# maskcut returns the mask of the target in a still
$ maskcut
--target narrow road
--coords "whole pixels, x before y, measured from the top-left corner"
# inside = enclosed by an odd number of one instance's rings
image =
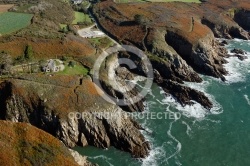
[[[91,13],[90,9],[89,11],[89,16],[90,14],[93,19],[94,19],[95,23],[95,24],[100,31],[104,33],[107,38],[108,38],[118,46],[122,47],[119,43],[107,34],[103,31],[101,27],[98,23],[98,22],[95,18],[93,14],[94,13]]]

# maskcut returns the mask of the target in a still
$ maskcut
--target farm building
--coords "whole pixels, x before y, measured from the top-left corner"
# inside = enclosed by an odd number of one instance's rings
[[[47,65],[43,67],[43,71],[46,72],[60,72],[58,71],[63,70],[61,68],[61,64],[59,65],[57,65],[56,60],[51,59],[49,60],[48,61]]]

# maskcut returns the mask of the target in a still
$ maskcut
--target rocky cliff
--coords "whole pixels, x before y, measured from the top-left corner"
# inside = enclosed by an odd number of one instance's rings
[[[83,78],[76,76],[52,76],[52,77],[44,75],[26,75],[0,83],[0,111],[1,119],[5,120],[9,120],[13,122],[27,122],[55,136],[64,142],[69,147],[90,145],[102,148],[106,148],[113,146],[119,149],[129,152],[136,157],[145,157],[148,153],[149,149],[149,145],[143,136],[140,131],[141,127],[133,120],[125,115],[122,109],[114,105],[107,103],[96,90],[93,83],[89,77]]]
[[[176,2],[170,3],[115,3],[111,1],[106,1],[98,4],[93,7],[93,13],[101,27],[114,39],[123,44],[133,45],[145,51],[151,62],[154,68],[158,78],[171,80],[178,89],[186,89],[178,95],[175,91],[170,89],[170,86],[165,83],[160,81],[161,85],[165,87],[165,91],[176,97],[178,101],[181,101],[182,95],[190,97],[185,98],[195,100],[195,96],[186,94],[188,88],[182,85],[182,81],[201,82],[202,80],[198,74],[203,74],[219,78],[224,81],[227,71],[223,68],[223,64],[228,63],[225,59],[227,52],[216,39],[216,37],[227,38],[233,38],[250,39],[249,31],[249,16],[250,6],[248,0],[240,0],[236,2],[230,0],[220,1],[210,0],[201,4]],[[204,107],[209,108],[212,106],[203,93],[199,93],[198,98],[208,102],[200,102]]]

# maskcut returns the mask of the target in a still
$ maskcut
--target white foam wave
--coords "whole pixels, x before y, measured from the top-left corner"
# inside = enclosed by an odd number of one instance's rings
[[[145,130],[141,131],[145,138],[150,144],[151,149],[148,156],[146,158],[142,159],[142,166],[157,166],[157,162],[159,158],[164,158],[166,154],[164,153],[166,153],[163,147],[165,145],[159,146],[155,146],[154,143],[154,139],[150,133],[154,133],[153,132],[150,128],[147,127],[148,124],[146,119],[142,124],[141,124],[144,129]],[[150,111],[148,106],[147,109],[144,111],[148,112]],[[152,105],[156,104],[153,102],[151,102]],[[148,105],[150,105],[149,103]]]
[[[150,108],[158,104],[154,101],[148,101],[147,104],[149,108],[150,106]]]
[[[171,122],[170,125],[169,130],[167,132],[168,136],[177,143],[176,150],[173,154],[168,157],[167,157],[165,161],[168,162],[168,160],[169,160],[179,154],[181,150],[182,146],[181,142],[176,139],[171,133],[173,123],[174,123],[178,120]]]
[[[213,103],[214,106],[213,107],[210,111],[205,108],[200,104],[195,101],[191,101],[195,104],[191,105],[189,105],[183,106],[174,99],[172,95],[166,95],[165,100],[164,98],[161,102],[159,101],[162,104],[167,104],[169,108],[169,105],[175,108],[183,114],[181,115],[183,115],[190,118],[195,118],[201,120],[205,118],[207,116],[205,115],[214,114],[220,114],[224,111],[223,110],[220,104],[210,95],[206,94]]]
[[[109,162],[111,159],[103,155],[98,155],[100,156],[88,157],[86,158],[95,159],[101,159],[99,158],[103,159],[104,163],[105,162],[110,166],[115,166]]]
[[[192,130],[190,126],[184,121],[182,121],[182,124],[186,126],[186,128],[187,126],[186,133],[189,137],[191,134],[190,134]]]
[[[228,71],[228,75],[225,76],[226,80],[227,80],[226,83],[230,83],[228,84],[239,82],[244,82],[246,79],[246,75],[249,71],[250,58],[250,54],[248,54],[249,58],[243,61],[240,61],[238,58],[234,57],[227,58],[227,61],[230,63],[224,64],[224,68]]]
[[[158,166],[157,162],[157,158],[163,158],[165,157],[165,153],[166,153],[164,149],[162,148],[164,147],[155,147],[155,148],[153,147],[149,154],[149,156],[142,160],[142,166]]]
[[[206,118],[203,120],[209,121],[214,123],[218,123],[217,124],[222,122],[219,120],[214,120],[207,118]]]
[[[223,65],[225,69],[230,73],[224,77],[228,80],[225,82],[229,84],[239,82],[244,82],[246,79],[246,75],[250,72],[249,68],[250,69],[249,65],[250,63],[250,54],[248,51],[245,56],[249,57],[243,61],[240,60],[236,57],[231,57],[226,59],[229,63]],[[230,51],[230,49],[235,48],[235,44],[242,46],[243,46],[243,43],[249,45],[250,45],[250,43],[249,41],[245,41],[240,39],[233,39],[230,44],[227,46],[228,50],[228,54],[233,55]]]
[[[165,91],[161,89],[160,92],[160,94],[164,94],[165,92]]]
[[[250,104],[250,98],[249,100],[248,95],[244,95],[244,97],[246,100],[248,104],[249,106]]]
[[[209,112],[216,115],[223,113],[223,111],[222,107],[216,100],[214,96],[206,92],[208,86],[210,85],[210,81],[208,80],[206,80],[200,83],[185,82],[185,86],[187,86],[191,88],[199,91],[204,93],[209,99],[213,104],[213,107]],[[205,110],[205,114],[207,114],[208,113],[206,109],[205,108],[201,106],[195,105],[197,107],[202,107],[204,113],[204,108]],[[197,104],[199,103],[194,102]]]
[[[173,107],[182,112],[184,116],[188,117],[192,117],[200,120],[204,119],[208,114],[220,114],[224,111],[223,110],[220,104],[215,100],[214,96],[210,95],[211,94],[206,93],[206,88],[209,86],[210,82],[208,81],[204,81],[201,83],[197,83],[185,82],[185,86],[187,86],[193,89],[195,89],[202,92],[211,100],[213,104],[213,108],[209,111],[197,102],[193,101],[195,103],[192,105],[187,105],[183,107],[182,105],[177,102],[176,101],[171,95],[167,94],[166,95],[165,99],[161,101],[158,101],[159,103],[164,104],[169,104]]]
[[[153,139],[150,135],[149,137],[149,133],[153,133],[152,132],[148,127],[147,129],[144,125],[143,127],[145,130],[146,131],[142,131],[143,135],[144,135],[145,139],[151,143],[150,148],[151,146],[151,149],[148,156],[146,158],[142,159],[142,166],[157,166],[157,162],[159,158],[164,158],[166,154],[165,150],[164,150],[163,146],[157,146],[159,147],[154,146],[153,142],[155,141]],[[143,124],[146,125],[146,124],[147,123]]]

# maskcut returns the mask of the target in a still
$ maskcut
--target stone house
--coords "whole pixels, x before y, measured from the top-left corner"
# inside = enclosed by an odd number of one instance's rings
[[[46,72],[59,72],[60,70],[60,66],[57,65],[55,60],[50,59],[50,61],[49,59],[47,65],[43,67],[43,71]]]

